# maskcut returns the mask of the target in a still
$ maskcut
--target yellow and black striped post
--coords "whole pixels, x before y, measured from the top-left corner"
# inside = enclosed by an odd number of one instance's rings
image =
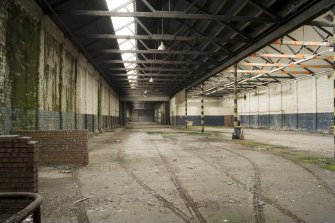
[[[187,92],[185,89],[185,128],[187,128]]]
[[[203,90],[204,84],[202,81],[201,86],[201,133],[204,133],[204,123],[205,125],[204,116],[204,92]]]
[[[238,125],[238,112],[237,101],[238,97],[237,96],[237,64],[234,64],[234,127],[236,128]]]

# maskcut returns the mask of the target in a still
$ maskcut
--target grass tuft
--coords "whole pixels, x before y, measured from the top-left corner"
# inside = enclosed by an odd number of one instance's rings
[[[293,157],[293,159],[294,161],[317,165],[322,168],[325,169],[332,171],[335,171],[335,162],[333,159],[329,158],[320,157],[306,156],[297,156]]]

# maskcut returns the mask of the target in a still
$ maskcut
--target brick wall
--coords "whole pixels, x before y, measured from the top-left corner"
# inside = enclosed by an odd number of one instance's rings
[[[38,149],[36,141],[32,141],[30,137],[22,137],[15,135],[2,135],[0,138],[0,192],[38,192],[38,172],[37,168],[38,160]],[[29,204],[29,201],[25,200],[0,199],[0,213],[13,213],[23,208]]]
[[[88,151],[87,147],[88,137],[88,130],[50,130],[44,131],[38,130],[34,131],[24,130],[19,131],[13,131],[12,133],[14,134],[32,137],[32,139],[38,141],[39,153],[39,159],[38,161],[40,165],[48,165],[59,164],[79,166],[86,165],[88,164]]]

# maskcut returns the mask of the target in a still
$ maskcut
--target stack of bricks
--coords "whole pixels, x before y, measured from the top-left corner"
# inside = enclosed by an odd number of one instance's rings
[[[38,192],[38,172],[37,168],[38,164],[38,150],[36,141],[31,141],[31,137],[21,137],[17,135],[1,135],[0,138],[0,192]],[[23,208],[29,204],[29,201],[23,200],[9,200],[0,199],[0,213],[13,213]]]
[[[32,137],[32,139],[38,141],[39,153],[39,165],[53,165],[57,164],[66,165],[80,166],[88,164],[88,149],[87,145],[88,141],[88,134],[87,130],[26,130],[14,131],[11,133],[15,134]]]

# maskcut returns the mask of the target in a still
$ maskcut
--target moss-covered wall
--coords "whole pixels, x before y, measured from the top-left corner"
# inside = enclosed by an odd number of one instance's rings
[[[64,35],[60,29],[46,16],[34,1],[16,0],[2,0],[0,4],[0,121],[0,134],[8,133],[14,129],[64,129],[87,128],[95,132],[98,128],[111,127],[111,119],[116,123],[115,118],[118,114],[109,112],[110,104],[102,97],[107,97],[114,103],[118,103],[118,95],[108,85],[95,69]],[[107,92],[111,95],[106,96]]]
[[[59,98],[59,90],[60,68],[59,70],[60,62],[60,44],[50,32],[46,31],[44,33],[44,69],[42,75],[42,84],[43,88],[42,93],[43,91],[42,98],[43,110],[48,111],[59,111],[60,107]]]
[[[6,64],[8,68],[8,77],[5,77],[6,81],[6,86],[3,87],[7,94],[4,96],[10,98],[10,105],[5,105],[10,107],[12,111],[12,128],[34,128],[36,119],[35,116],[35,112],[37,108],[38,76],[38,67],[40,43],[40,22],[34,18],[11,0],[5,0],[5,4],[3,6],[7,12],[3,20],[5,36],[4,40],[5,50]]]
[[[63,111],[68,112],[75,112],[75,97],[76,91],[75,86],[76,88],[75,79],[75,57],[67,50],[65,50],[64,55],[65,59],[64,60],[64,69],[62,75],[63,76],[62,81],[63,98],[64,100],[63,105],[64,103]]]

